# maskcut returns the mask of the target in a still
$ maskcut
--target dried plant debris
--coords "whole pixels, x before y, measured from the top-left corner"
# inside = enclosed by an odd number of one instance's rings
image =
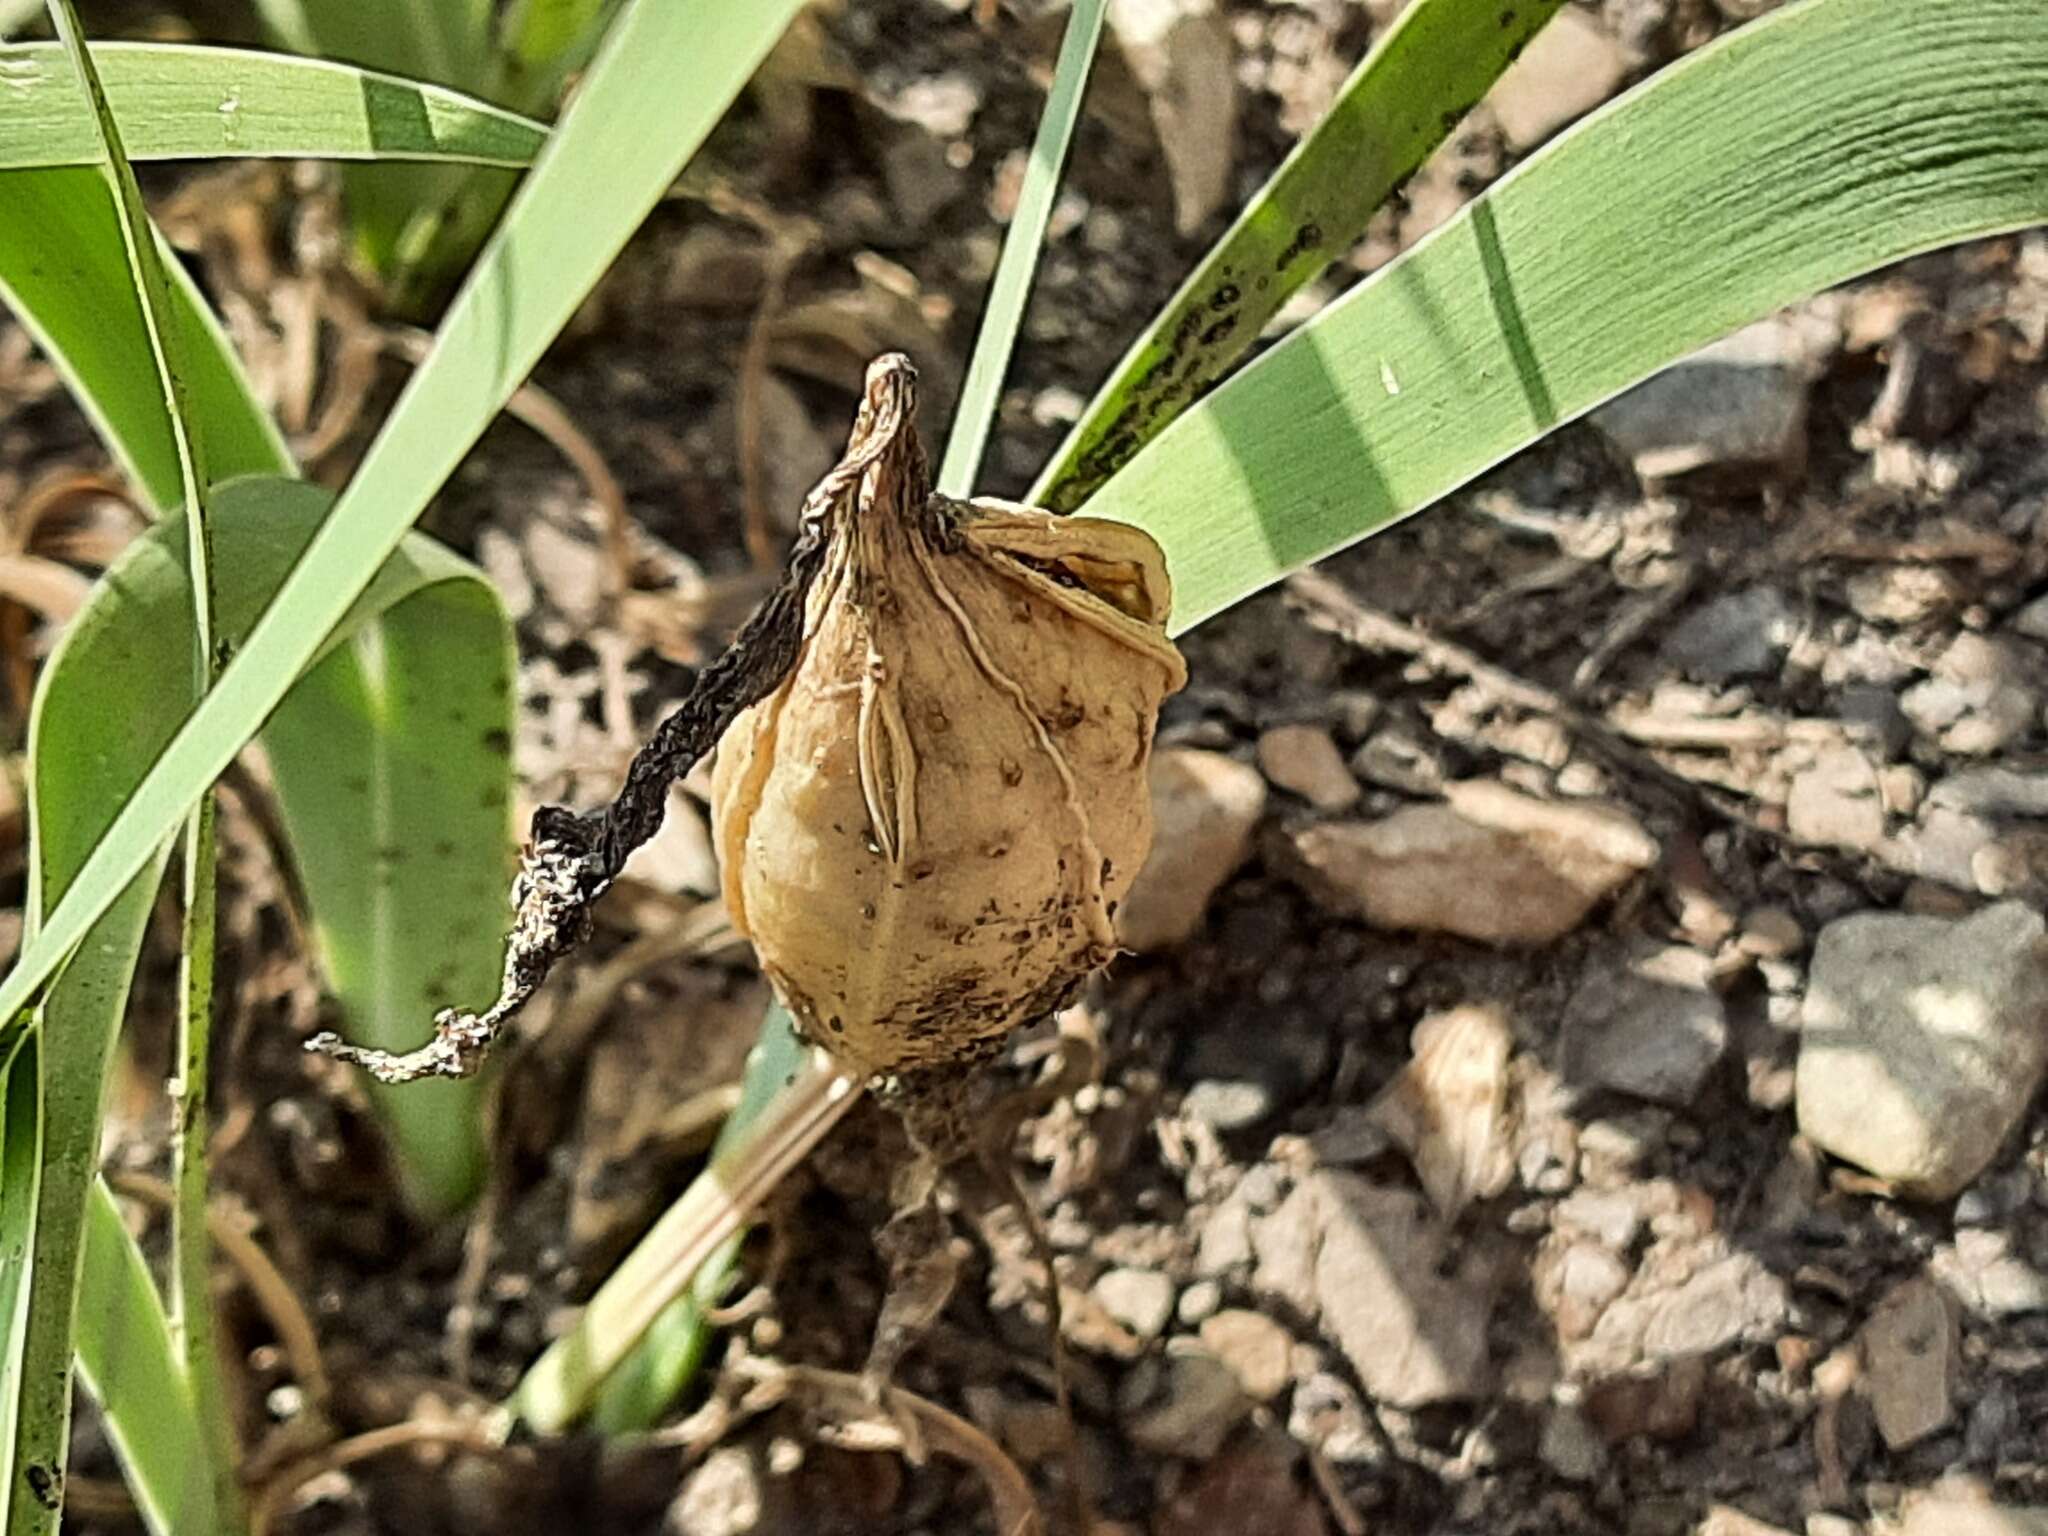
[[[1148,853],[1151,829],[1147,771],[1159,704],[1185,682],[1185,666],[1164,632],[1171,594],[1159,549],[1129,526],[992,501],[962,502],[934,494],[914,423],[916,370],[898,353],[874,362],[846,455],[807,499],[783,580],[634,760],[615,802],[587,815],[544,806],[512,895],[516,916],[500,999],[480,1015],[444,1010],[429,1044],[403,1055],[354,1047],[323,1033],[308,1048],[361,1065],[386,1082],[468,1074],[557,962],[590,933],[590,908],[660,823],[669,786],[723,739],[714,788],[714,821],[728,908],[804,1032],[861,1074],[887,1075],[963,1062],[1056,1007],[1078,981],[1116,953],[1115,909]]]

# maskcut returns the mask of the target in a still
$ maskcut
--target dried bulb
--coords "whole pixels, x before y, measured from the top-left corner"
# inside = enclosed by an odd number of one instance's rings
[[[1148,765],[1160,702],[1185,683],[1185,664],[1163,631],[1171,595],[1158,545],[1132,526],[987,500],[961,502],[933,494],[912,421],[915,371],[896,355],[873,364],[848,456],[807,503],[806,516],[825,518],[825,560],[808,600],[798,661],[777,689],[739,716],[720,741],[713,781],[713,826],[728,911],[804,1033],[860,1073],[883,1076],[969,1061],[1053,1007],[1116,951],[1113,913],[1150,849]]]

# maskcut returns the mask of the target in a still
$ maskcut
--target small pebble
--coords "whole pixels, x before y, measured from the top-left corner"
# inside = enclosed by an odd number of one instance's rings
[[[1200,1327],[1201,1343],[1230,1369],[1248,1396],[1261,1403],[1278,1397],[1291,1380],[1292,1339],[1284,1328],[1259,1312],[1233,1308],[1208,1318]]]
[[[1806,934],[1797,917],[1788,909],[1781,906],[1766,906],[1753,909],[1742,921],[1738,946],[1743,953],[1762,958],[1780,959],[1799,953],[1806,945]]]
[[[1157,1271],[1132,1268],[1116,1268],[1106,1272],[1095,1283],[1091,1293],[1111,1317],[1142,1339],[1150,1340],[1161,1336],[1174,1311],[1175,1289],[1171,1280]]]
[[[1181,1294],[1176,1306],[1176,1317],[1183,1326],[1194,1329],[1219,1311],[1223,1296],[1222,1286],[1214,1280],[1204,1279],[1189,1285]]]

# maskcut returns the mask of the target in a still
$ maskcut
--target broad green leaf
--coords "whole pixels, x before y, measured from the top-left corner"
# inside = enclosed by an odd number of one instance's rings
[[[139,876],[92,931],[38,1009],[38,1169],[29,1221],[30,1253],[19,1356],[0,1361],[0,1381],[12,1403],[14,1437],[6,1453],[5,1526],[10,1536],[37,1536],[57,1530],[70,1431],[72,1343],[82,1259],[82,1232],[87,1194],[96,1174],[105,1081],[161,867]],[[100,171],[114,207],[128,287],[137,298],[158,409],[170,435],[182,499],[191,509],[186,552],[190,578],[172,599],[184,616],[184,694],[194,702],[211,677],[214,630],[201,446],[188,415],[174,355],[181,340],[163,259],[71,0],[50,0],[49,15],[87,107]],[[30,723],[28,804],[32,846],[25,928],[30,932],[75,865],[64,844],[63,789],[50,784],[41,693]],[[205,861],[196,884],[210,904],[185,933],[184,963],[210,980],[213,943],[211,803],[202,799],[185,839],[186,859]],[[180,1046],[195,1040],[200,1062],[210,1027],[211,986],[193,1014],[180,1014]],[[203,1275],[204,1229],[196,1247],[178,1253],[175,1272]],[[211,1341],[210,1314],[201,1314],[191,1337],[195,1351]],[[191,1198],[204,1209],[203,1167],[186,1171],[198,1184]],[[98,759],[75,776],[90,783]]]
[[[1341,88],[1332,105],[1194,270],[1113,371],[1026,499],[1061,511],[1077,507],[1241,358],[1291,295],[1356,243],[1386,199],[1416,171],[1562,4],[1564,0],[1413,0]]]
[[[473,568],[422,537],[400,546],[433,597],[392,608],[352,646],[317,666],[265,727],[263,736],[308,898],[323,971],[344,1001],[350,1038],[397,1052],[416,1045],[438,1010],[492,994],[498,984],[507,887],[512,873],[510,790],[514,660],[510,625],[496,592]],[[452,1212],[474,1195],[485,1169],[477,1082],[443,1080],[395,1087],[370,1081],[365,1086],[381,1110],[413,1208],[429,1216]],[[272,513],[308,537],[333,498],[301,488]]]
[[[75,1341],[80,1377],[99,1405],[144,1523],[153,1536],[179,1536],[218,1528],[211,1489],[210,1456],[149,1271],[105,1182],[95,1181],[88,1195],[84,1233],[84,1258]]]
[[[282,157],[351,160],[443,161],[516,168],[528,165],[546,138],[546,126],[454,90],[337,62],[223,47],[150,43],[94,43],[92,47],[131,159]],[[0,168],[19,169],[99,163],[99,138],[76,79],[57,44],[0,45]]]
[[[0,173],[0,291],[43,343],[111,448],[158,507],[178,504],[178,466],[160,394],[150,374],[141,309],[126,278],[118,228],[101,177],[90,169]],[[226,341],[174,264],[191,395],[208,425],[207,446],[215,474],[291,473],[290,459],[271,422],[251,396]],[[473,1087],[438,1085],[422,1098],[378,1097],[403,1120],[392,1124],[407,1185],[429,1211],[445,1209],[473,1187],[481,1151]],[[326,743],[314,757],[357,766],[336,780],[357,780],[384,757],[365,699],[387,687],[364,676],[361,657],[345,651],[328,657],[306,677],[272,723],[292,740]],[[354,1032],[376,1032],[393,1013],[397,988],[418,995],[405,979],[438,963],[453,985],[496,973],[497,939],[487,923],[476,926],[459,951],[433,946],[434,962],[414,955],[396,972],[349,971],[333,978]],[[319,930],[338,954],[375,954],[377,932],[423,933],[433,900],[408,881],[394,887],[427,912],[394,912],[367,899],[370,884],[330,889],[331,870],[312,872]],[[501,871],[507,842],[502,812],[496,842],[464,840],[443,878],[464,887]],[[320,777],[279,765],[291,782],[281,806],[292,833],[320,836],[301,820],[331,823],[327,797],[303,798]],[[472,824],[480,815],[483,790],[446,805],[409,796],[408,814]],[[474,690],[492,689],[505,642],[500,638],[475,660]],[[35,230],[62,229],[69,262],[49,265]],[[361,863],[360,842],[342,867]],[[400,640],[401,654],[417,651],[416,641]]]
[[[1088,511],[1141,524],[1165,546],[1175,585],[1175,629],[1184,630],[1279,578],[1435,501],[1530,443],[1702,345],[1806,295],[1931,248],[2048,221],[2048,34],[2039,0],[1955,0],[1902,7],[1887,0],[1804,0],[1701,49],[1573,127],[1431,235],[1190,410],[1101,489]]]
[[[1108,0],[1078,0],[1070,16],[1017,201],[978,330],[975,349],[961,391],[936,484],[940,492],[957,497],[968,497],[985,447],[1053,207],[1053,201],[1099,40]]]
[[[148,769],[194,693],[187,646],[190,618],[183,519],[173,516],[130,545],[66,632],[40,678],[30,735],[31,915],[59,899],[120,800]],[[97,1163],[101,1089],[161,862],[160,854],[65,969],[49,996],[36,1042],[43,1056],[41,1177],[33,1226],[33,1283],[21,1366],[18,1468],[61,1460],[65,1365],[69,1360],[81,1221]],[[442,630],[469,661],[467,677],[445,659],[421,672],[387,657],[375,698],[384,710],[395,699],[485,718],[506,708],[503,622],[482,576],[430,541],[413,535],[383,566],[333,636],[337,647],[387,611],[402,635]],[[440,928],[412,934],[402,955],[389,943],[383,952],[414,981],[429,955],[444,960],[466,949],[446,929],[449,899],[473,897],[485,877],[501,890],[505,836],[504,729],[487,745],[480,722],[466,748],[445,731],[432,732],[445,760],[435,765],[408,761],[409,748],[389,748],[392,780],[416,791],[426,805],[483,822],[482,855],[457,849],[446,860],[471,882],[452,891],[406,876],[403,915],[424,925],[432,913]],[[246,633],[328,510],[330,493],[298,481],[254,476],[218,486],[213,506],[218,547],[235,552],[217,572],[220,632],[233,643]],[[363,858],[361,831],[344,847],[332,834],[339,797],[322,800],[318,783],[294,805],[294,816],[330,839],[323,856]],[[498,621],[494,645],[478,646],[473,632],[485,616]],[[394,897],[378,891],[367,904],[388,926]],[[362,983],[374,998],[400,980],[376,976]],[[387,733],[406,723],[385,714],[372,727]],[[452,1139],[446,1129],[422,1124],[422,1135]],[[496,795],[491,817],[482,815],[481,794]],[[328,910],[356,911],[341,895]],[[495,759],[495,779],[480,769]],[[456,834],[475,831],[458,818]]]
[[[637,2],[623,12],[444,324],[432,354],[414,375],[351,483],[242,649],[118,814],[66,901],[60,904],[0,984],[0,1033],[32,997],[279,701],[332,628],[667,186],[779,34],[798,0],[767,0],[748,6]]]

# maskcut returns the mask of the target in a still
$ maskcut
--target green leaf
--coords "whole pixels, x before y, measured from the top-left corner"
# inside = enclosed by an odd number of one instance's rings
[[[1960,0],[1903,8],[1886,0],[1804,0],[1701,49],[1567,131],[1442,227],[1194,407],[1101,489],[1088,511],[1141,524],[1163,543],[1175,581],[1175,629],[1184,630],[1285,575],[1433,502],[1530,443],[1702,345],[1806,295],[1931,248],[2048,221],[2048,32],[2037,0]]]
[[[424,596],[400,604],[313,670],[272,717],[262,735],[308,898],[323,971],[343,1001],[350,1038],[393,1051],[413,1047],[437,1011],[493,993],[500,977],[499,930],[512,868],[510,747],[514,716],[512,631],[496,591],[473,567],[417,535],[399,548]],[[365,1083],[383,1117],[412,1207],[429,1217],[453,1212],[473,1197],[485,1171],[478,1082],[441,1080],[398,1087]],[[331,506],[331,495],[300,487],[270,514],[292,525],[296,541],[272,568],[274,580]]]
[[[0,984],[0,1029],[32,997],[292,685],[327,633],[566,320],[779,35],[799,0],[766,0],[745,7],[637,2],[624,11],[439,332],[435,349],[414,376],[359,470],[243,648],[116,817],[78,881]]]
[[[387,282],[387,302],[399,312],[421,318],[424,303],[471,258],[510,194],[511,179],[443,166],[346,166],[343,191],[358,255]],[[303,52],[370,68],[399,71],[447,86],[481,93],[496,80],[499,59],[490,24],[490,6],[480,0],[258,0],[258,9],[278,42]]]
[[[1062,511],[1077,507],[1241,358],[1291,295],[1356,243],[1386,199],[1416,171],[1561,5],[1564,0],[1414,0],[1356,69],[1325,113],[1131,347],[1042,473],[1027,500]]]
[[[0,288],[41,340],[112,448],[158,507],[177,504],[179,475],[161,395],[149,373],[146,332],[121,253],[119,230],[97,171],[60,169],[0,175]],[[420,659],[419,620],[407,619],[393,646],[401,667],[372,679],[353,650],[330,655],[306,677],[272,723],[288,736],[281,807],[291,833],[331,847],[336,821],[316,771],[293,771],[302,762],[335,764],[334,785],[367,782],[388,795],[393,756],[381,743],[385,700],[398,678],[441,663]],[[225,339],[175,264],[173,302],[181,310],[188,388],[207,425],[207,445],[215,473],[291,472],[284,444],[249,391]],[[474,1086],[436,1085],[423,1096],[377,1096],[390,1111],[403,1182],[427,1212],[446,1210],[474,1187],[482,1147]],[[347,959],[333,979],[354,1033],[374,1037],[389,1025],[400,988],[411,996],[438,995],[437,975],[465,993],[490,990],[498,961],[498,937],[488,922],[474,924],[460,947],[438,935],[433,958],[411,953],[396,968],[372,972]],[[363,862],[365,820],[344,857],[307,870],[318,932],[328,960],[380,953],[379,933],[433,932],[425,914],[371,898],[388,886],[413,903],[416,882],[350,878]],[[488,870],[499,890],[479,912],[501,909],[507,814],[499,809],[484,839],[486,786],[456,773],[448,801],[405,796],[405,816],[442,819],[465,833],[441,874],[450,885],[473,890]],[[445,662],[476,669],[457,696],[481,722],[492,709],[509,713],[509,700],[494,694],[507,640],[501,634],[478,652]],[[42,239],[29,233],[61,228],[68,262],[49,265]],[[501,805],[509,771],[500,753],[496,797]],[[325,742],[322,749],[292,753],[300,742]]]
[[[968,497],[985,447],[1053,207],[1053,201],[1099,41],[1108,0],[1077,0],[1068,22],[1016,206],[992,283],[936,482],[938,490],[954,497]]]
[[[130,282],[118,215],[97,167],[0,172],[0,295],[50,357],[122,466],[158,507],[175,506],[181,495],[177,453],[155,373],[139,300]],[[289,472],[290,458],[273,422],[253,402],[232,351],[200,301],[180,262],[167,260],[190,410],[206,422],[210,471],[221,478],[252,472]]]
[[[8,1481],[6,1528],[11,1536],[37,1536],[57,1528],[68,1453],[72,1350],[87,1192],[96,1174],[105,1081],[161,867],[138,877],[88,936],[38,1010],[39,1147],[20,1355],[0,1364],[15,1426],[7,1464],[30,1483],[27,1498]],[[137,297],[158,408],[171,437],[181,499],[188,507],[187,578],[171,599],[186,637],[182,660],[184,695],[194,701],[212,676],[212,577],[201,444],[188,417],[175,353],[181,340],[165,266],[71,0],[50,0],[50,17],[88,109],[102,174],[112,199],[129,290]],[[30,723],[28,800],[31,849],[26,929],[32,932],[47,901],[57,898],[67,877],[103,826],[86,813],[86,846],[67,850],[63,795],[73,780],[91,781],[105,761],[63,765],[63,784],[52,784],[45,694],[40,688]],[[212,857],[210,802],[201,802],[186,840],[186,860],[204,862],[198,882],[210,905],[186,931],[185,963],[212,977]],[[181,1014],[181,1047],[192,1030],[202,1062],[210,1018],[210,987],[196,1014]],[[203,1275],[204,1229],[178,1257],[177,1272]],[[210,1368],[210,1314],[200,1314],[190,1337]],[[202,1167],[182,1171],[197,1182],[191,1199],[204,1209]],[[227,1423],[216,1393],[207,1398],[225,1437]],[[146,699],[176,698],[176,690]]]
[[[153,1536],[175,1536],[218,1529],[209,1469],[210,1455],[151,1276],[105,1182],[96,1179],[89,1192],[84,1231],[84,1262],[75,1341],[80,1377],[97,1402],[145,1525]]]
[[[178,1022],[173,1060],[173,1216],[168,1335],[176,1346],[212,1483],[214,1520],[225,1534],[243,1526],[231,1423],[213,1329],[206,1156],[217,905],[214,797],[208,794],[189,816],[184,836]],[[189,416],[182,337],[166,267],[99,70],[87,46],[73,0],[49,0],[52,25],[89,104],[103,169],[118,211],[130,286],[139,298],[150,355],[178,463],[186,539],[189,696],[194,702],[211,684],[215,670],[215,570],[202,423]],[[63,1233],[63,1244],[77,1244],[70,1191],[46,1201],[45,1192],[93,1170],[106,1065],[116,1039],[147,911],[143,908],[131,933],[103,922],[86,941],[76,966],[115,985],[97,1030],[46,1007],[40,1026],[53,1037],[43,1049],[44,1169],[35,1220],[38,1256],[28,1308],[24,1379],[33,1382],[39,1353],[47,1353],[60,1379],[70,1360],[76,1299],[67,1286],[36,1282],[35,1274],[61,1274],[84,1257],[73,1245],[46,1249],[45,1233]],[[75,1042],[104,1048],[92,1067],[67,1059]],[[52,1512],[37,1507],[20,1526],[54,1529]],[[21,1447],[33,1455],[40,1435],[25,1418]],[[55,1425],[48,1436],[62,1463],[63,1426]],[[58,1121],[66,1112],[79,1118],[76,1127]],[[68,1385],[57,1407],[68,1414]]]
[[[413,535],[382,566],[332,638],[338,649],[387,612],[405,644],[379,668],[367,733],[381,733],[387,782],[420,797],[419,814],[452,814],[452,832],[476,839],[447,855],[456,886],[387,863],[388,879],[355,903],[329,879],[329,912],[345,913],[343,941],[392,966],[390,975],[348,974],[357,1006],[374,1019],[393,987],[415,987],[431,965],[477,950],[474,923],[466,945],[448,930],[451,903],[474,899],[485,887],[501,903],[506,843],[504,731],[488,747],[480,738],[492,711],[507,710],[506,638],[494,595],[478,573],[424,537]],[[183,518],[159,523],[127,549],[67,631],[40,678],[30,737],[31,914],[40,912],[66,888],[119,802],[169,739],[194,688],[186,648],[165,641],[190,631]],[[36,1042],[43,1056],[42,1138],[27,1328],[17,1382],[22,1393],[15,1466],[61,1464],[69,1394],[58,1390],[69,1358],[81,1221],[98,1157],[100,1096],[162,857],[160,853],[64,971],[48,997]],[[295,480],[252,476],[217,487],[213,509],[218,547],[234,552],[218,571],[220,632],[234,642],[247,632],[327,513],[331,493]],[[289,699],[280,714],[295,778],[290,818],[325,858],[362,860],[362,835],[335,831],[351,801],[331,789],[307,754],[318,749],[317,727],[333,713],[328,694]],[[407,713],[421,708],[462,713],[480,723],[459,733]],[[442,758],[422,762],[414,745],[387,738],[414,726],[427,730]],[[473,1152],[465,1165],[424,1171],[448,1190],[475,1173]],[[440,632],[449,654],[418,666],[418,637]],[[452,1131],[420,1119],[418,1140],[452,1142]],[[447,1100],[406,1105],[407,1113],[447,1112]],[[367,913],[382,948],[364,941],[358,913]],[[321,918],[323,946],[334,944],[334,922]],[[461,1121],[474,1129],[473,1104]]]
[[[513,94],[509,98],[538,108],[552,101],[570,74],[585,63],[616,0],[513,0],[505,21],[507,86]]]
[[[96,43],[91,46],[131,159],[278,157],[353,160],[441,161],[518,168],[529,164],[546,138],[546,126],[457,91],[343,63],[231,48],[153,43]],[[0,46],[0,89],[7,106],[0,118],[0,168],[13,169],[98,164],[100,142],[85,98],[57,43]]]

